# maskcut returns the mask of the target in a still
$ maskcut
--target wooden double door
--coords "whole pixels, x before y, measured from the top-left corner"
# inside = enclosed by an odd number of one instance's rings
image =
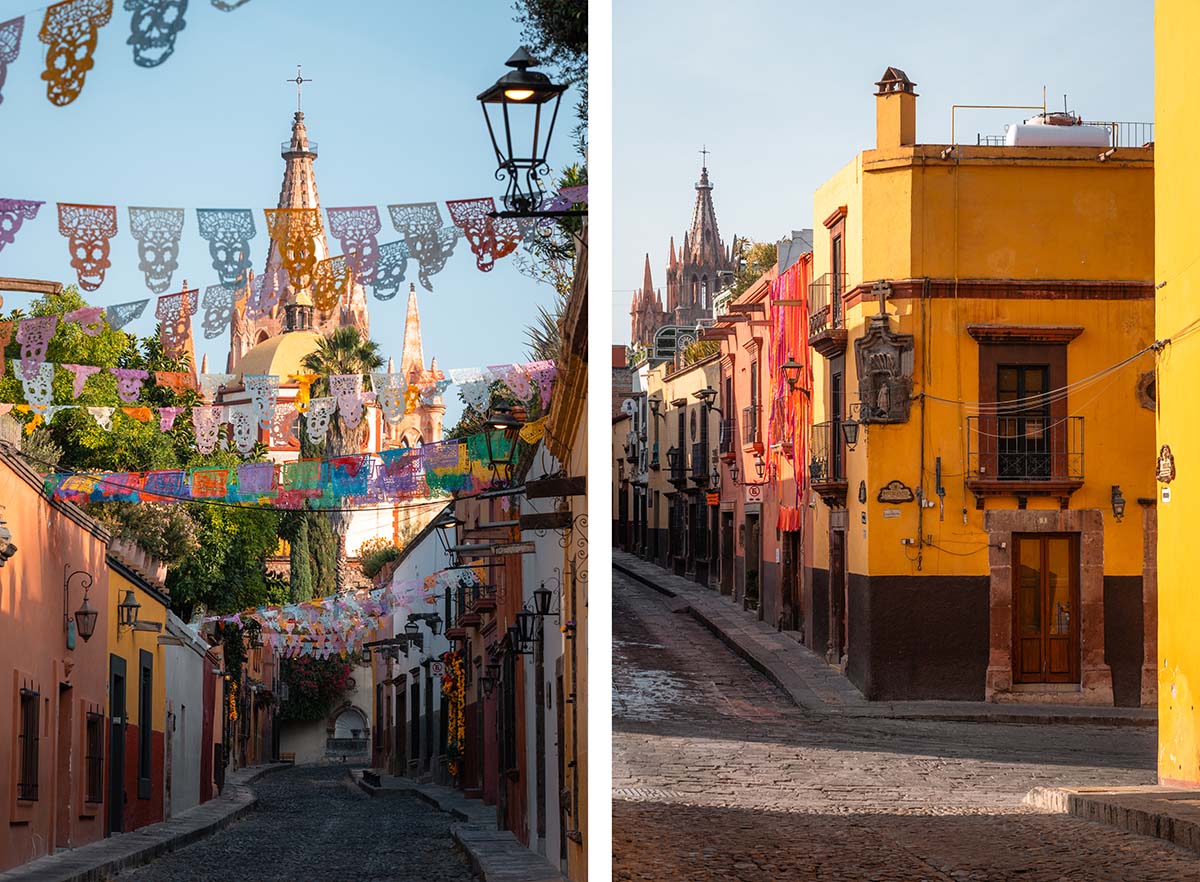
[[[1013,536],[1013,640],[1013,674],[1015,683],[1078,683],[1080,679],[1079,607],[1079,538],[1077,534],[1028,534]]]

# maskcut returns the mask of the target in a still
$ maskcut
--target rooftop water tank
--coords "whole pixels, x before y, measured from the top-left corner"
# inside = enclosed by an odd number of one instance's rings
[[[1112,129],[1106,126],[1083,124],[1079,117],[1064,113],[1052,113],[1036,116],[1020,124],[1011,124],[1005,127],[1005,146],[1077,146],[1104,149],[1110,146]]]

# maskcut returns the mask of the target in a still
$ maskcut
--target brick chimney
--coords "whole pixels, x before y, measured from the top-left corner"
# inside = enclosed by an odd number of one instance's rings
[[[902,70],[889,66],[877,84],[876,101],[876,111],[877,149],[888,149],[916,145],[916,98],[915,85]]]

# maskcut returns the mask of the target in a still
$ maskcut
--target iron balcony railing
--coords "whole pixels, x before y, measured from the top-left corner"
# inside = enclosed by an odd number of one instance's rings
[[[822,275],[809,284],[809,331],[810,337],[831,329],[845,328],[843,296],[846,290],[847,282],[847,274],[830,272]]]
[[[298,152],[293,148],[291,140],[281,142],[281,154],[286,155],[293,152]],[[307,145],[307,152],[315,156],[318,154],[318,144],[314,141],[309,141]]]
[[[669,467],[669,482],[674,483],[682,483],[686,482],[686,460],[685,451],[680,448],[671,448],[667,454],[667,459]]]
[[[708,453],[706,445],[700,442],[696,442],[692,444],[691,467],[691,477],[693,481],[699,485],[707,483],[709,474],[708,467]]]
[[[720,421],[719,436],[719,454],[725,454],[734,452],[736,436],[736,426],[734,417],[730,417]]]
[[[1082,416],[1071,416],[1054,420],[1027,414],[1009,416],[984,414],[968,417],[968,481],[988,480],[1026,482],[1061,480],[1082,481],[1084,477],[1083,446],[1084,425]]]
[[[811,431],[809,474],[810,481],[815,484],[845,482],[844,459],[841,448],[842,439],[839,421],[828,421],[813,425]]]
[[[1154,123],[1150,122],[1089,121],[1083,121],[1083,125],[1103,126],[1110,128],[1110,147],[1141,147],[1154,142]]]
[[[742,408],[742,444],[751,444],[761,442],[761,436],[759,427],[760,421],[761,405],[753,404]]]

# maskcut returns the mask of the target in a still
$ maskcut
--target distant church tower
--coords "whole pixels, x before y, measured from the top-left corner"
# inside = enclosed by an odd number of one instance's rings
[[[313,164],[317,156],[317,145],[309,142],[302,112],[296,111],[290,139],[280,150],[286,166],[277,208],[320,209]],[[294,303],[299,292],[290,283],[277,303],[268,314],[258,319],[246,316],[246,299],[241,299],[235,307],[231,323],[230,349],[227,370],[237,373],[242,358],[251,348],[283,332],[284,318],[288,305]],[[365,293],[361,284],[355,282],[346,296],[331,310],[314,310],[312,329],[323,336],[339,327],[356,326],[365,338],[369,335],[369,322]],[[265,271],[270,274],[282,265],[279,243],[270,240]],[[328,258],[330,254],[322,219],[320,232],[315,241],[315,254],[318,261]],[[305,289],[309,303],[312,296],[311,289]],[[258,218],[257,223],[265,225],[265,218]]]
[[[430,403],[420,403],[395,426],[385,425],[386,446],[411,447],[442,440],[444,414],[446,409],[441,395],[433,396]],[[420,322],[415,285],[410,284],[399,374],[404,376],[410,385],[437,380],[443,377],[437,366],[437,357],[432,358],[428,370],[424,365]],[[389,360],[388,371],[393,369]]]
[[[632,312],[631,338],[634,345],[651,345],[655,330],[664,325],[694,326],[698,321],[711,315],[714,295],[728,281],[725,277],[733,268],[732,254],[721,239],[712,198],[712,188],[706,163],[702,167],[699,182],[695,185],[696,195],[691,226],[684,235],[682,247],[676,252],[675,239],[671,238],[666,276],[667,297],[665,306],[652,289],[648,255],[646,263],[643,286],[635,295]]]

